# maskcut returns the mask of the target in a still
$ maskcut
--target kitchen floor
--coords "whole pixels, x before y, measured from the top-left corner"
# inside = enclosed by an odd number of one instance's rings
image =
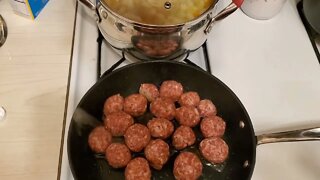
[[[0,12],[6,21],[8,26],[8,38],[5,44],[0,49],[0,105],[6,109],[7,113],[6,119],[0,123],[0,180],[52,180],[57,179],[58,166],[63,123],[64,109],[68,78],[72,41],[73,26],[75,11],[75,0],[50,0],[47,5],[35,21],[30,20],[19,16],[13,13],[8,0],[0,0]]]

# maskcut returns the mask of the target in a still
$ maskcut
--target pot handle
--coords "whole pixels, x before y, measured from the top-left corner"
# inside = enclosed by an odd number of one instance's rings
[[[97,13],[97,10],[95,4],[89,0],[78,0],[79,3],[88,8],[92,11],[94,17],[97,22],[101,20],[100,19]]]
[[[259,145],[269,143],[285,142],[304,141],[309,141],[320,140],[320,127],[313,127],[315,128],[301,129],[297,130],[289,131],[274,133],[258,135],[257,138],[257,145]]]
[[[96,6],[89,0],[78,0],[79,2],[88,8],[94,11],[96,11]]]
[[[8,32],[7,25],[5,21],[1,15],[0,16],[0,47],[4,44],[7,38]]]
[[[207,26],[204,31],[205,34],[207,34],[211,32],[212,27],[214,23],[215,22],[221,20],[225,18],[231,14],[235,11],[242,5],[243,1],[244,0],[232,0],[232,2],[225,8],[217,14],[217,15],[210,19],[210,20]]]

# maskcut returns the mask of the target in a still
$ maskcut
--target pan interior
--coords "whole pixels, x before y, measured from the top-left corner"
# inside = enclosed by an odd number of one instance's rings
[[[141,83],[153,83],[159,86],[164,80],[175,80],[183,84],[185,91],[197,91],[202,99],[211,99],[217,107],[218,113],[226,122],[227,128],[223,138],[229,146],[229,156],[224,164],[216,165],[208,164],[201,156],[197,148],[202,137],[198,126],[194,128],[197,136],[197,140],[196,145],[183,151],[192,151],[198,154],[202,161],[204,166],[202,175],[199,179],[250,179],[254,167],[256,146],[254,133],[250,119],[242,104],[232,91],[218,79],[202,70],[182,63],[161,61],[156,61],[128,65],[106,76],[96,83],[86,94],[81,101],[76,109],[71,122],[68,137],[68,153],[71,170],[76,180],[124,179],[124,169],[114,169],[110,167],[104,159],[103,155],[94,154],[90,149],[87,142],[89,133],[93,128],[102,123],[102,110],[104,102],[109,96],[119,93],[124,97],[133,93],[137,93]],[[169,161],[161,171],[152,169],[152,179],[174,179],[172,171],[174,158],[179,152],[171,150],[172,156]],[[134,119],[137,122],[145,123],[153,117],[149,114],[146,114],[142,117]],[[134,154],[134,156],[140,156],[143,154]]]

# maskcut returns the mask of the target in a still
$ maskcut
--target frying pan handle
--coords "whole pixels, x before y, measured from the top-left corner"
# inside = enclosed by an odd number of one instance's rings
[[[257,144],[259,145],[268,143],[285,142],[304,141],[309,141],[320,140],[320,127],[317,127],[313,128],[303,129],[290,131],[274,133],[258,135],[257,138]]]

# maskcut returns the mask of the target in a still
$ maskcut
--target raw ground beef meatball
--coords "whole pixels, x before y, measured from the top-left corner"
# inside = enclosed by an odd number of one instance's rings
[[[112,114],[107,115],[104,121],[105,127],[110,131],[113,136],[123,136],[128,127],[132,125],[134,122],[133,118],[128,114],[122,111],[117,111],[119,112],[110,113]]]
[[[111,144],[112,140],[112,136],[111,133],[102,126],[97,126],[99,127],[94,128],[91,132],[88,138],[88,142],[89,146],[92,150],[93,151],[97,153],[105,153],[107,147]]]
[[[125,169],[125,179],[128,180],[150,180],[151,178],[151,171],[147,160],[141,157],[136,157],[138,158],[135,158],[130,161]]]
[[[175,148],[179,150],[183,149],[194,144],[196,139],[196,137],[193,131],[190,127],[186,126],[181,126],[177,128],[173,135],[172,139],[172,143]]]
[[[190,152],[181,152],[177,157],[174,162],[173,174],[177,180],[194,180],[198,179],[201,176],[203,167],[201,162],[197,155],[194,154]]]
[[[124,110],[123,109],[124,99],[120,94],[116,94],[116,95],[111,96],[108,98],[107,99],[104,104],[104,110],[103,108],[104,115],[105,115],[115,112]]]
[[[204,137],[208,138],[209,137],[219,137],[223,136],[224,132],[225,132],[226,124],[224,120],[221,117],[217,116],[210,116],[212,117],[207,117],[202,120],[200,124],[200,128],[202,133]]]
[[[172,120],[174,118],[176,109],[175,106],[175,105],[171,100],[162,98],[157,98],[156,100],[151,103],[150,108],[151,113],[155,116],[159,118],[164,118],[170,120]]]
[[[106,153],[106,159],[108,162],[108,164],[114,168],[122,168],[126,166],[128,164],[131,159],[131,155],[130,151],[126,145],[119,143],[113,143],[107,148]]]
[[[192,127],[196,126],[200,121],[200,116],[198,111],[197,108],[189,106],[182,106],[176,110],[176,119],[180,124],[181,125]]]
[[[129,114],[135,117],[143,115],[146,111],[147,107],[147,100],[143,95],[139,94],[134,94],[130,95],[124,99],[124,111]]]
[[[201,100],[198,106],[198,109],[201,117],[206,117],[215,116],[217,114],[217,110],[215,106],[212,102],[211,100],[205,99],[203,100]]]
[[[157,98],[159,97],[159,91],[157,87],[153,84],[143,83],[145,84],[141,84],[139,89],[139,93],[146,97],[148,101],[152,102],[153,101]]]
[[[147,126],[149,129],[152,137],[163,139],[165,139],[169,137],[173,132],[174,130],[174,126],[172,122],[166,119],[162,118],[154,118],[148,122]]]
[[[128,128],[124,135],[125,143],[131,151],[135,152],[139,152],[145,148],[149,142],[151,138],[151,136],[149,130],[146,126],[137,123],[133,125]]]
[[[191,92],[187,92],[183,94],[182,94],[179,100],[180,101],[178,101],[181,106],[192,106],[196,107],[198,106],[200,101],[200,97],[197,92],[189,91]]]
[[[182,84],[176,81],[172,80],[168,80],[163,82],[160,87],[160,97],[167,98],[173,101],[178,101],[183,92],[183,88]]]
[[[224,140],[218,137],[210,137],[212,138],[207,138],[201,141],[200,146],[200,151],[204,158],[210,162],[213,163],[222,163],[227,159],[229,151],[228,145],[226,144]]]
[[[160,139],[155,139],[157,140],[151,140],[144,150],[144,153],[146,158],[149,162],[152,167],[157,170],[161,170],[164,164],[168,161],[170,152],[169,151],[169,146],[167,143]]]

